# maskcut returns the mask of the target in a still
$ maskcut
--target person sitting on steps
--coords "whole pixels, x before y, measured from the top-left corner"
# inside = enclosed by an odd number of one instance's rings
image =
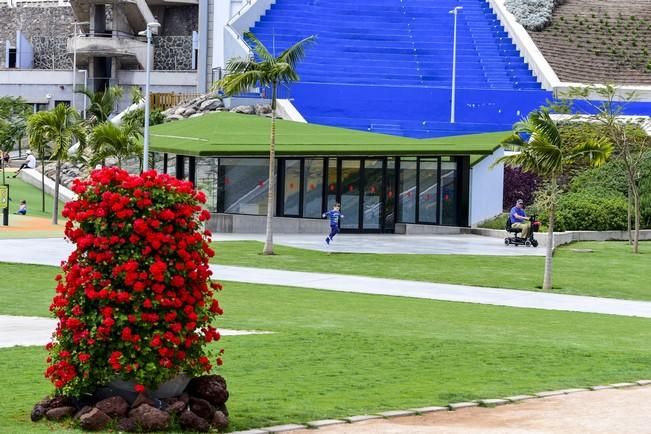
[[[34,169],[36,166],[36,159],[32,153],[31,151],[27,151],[27,155],[26,160],[20,167],[13,177],[14,178],[16,178],[22,169],[25,168]]]
[[[517,199],[516,206],[511,209],[509,217],[511,222],[511,227],[517,229],[521,229],[521,238],[528,239],[531,235],[532,226],[531,224],[530,217],[527,216],[523,208],[523,199]]]

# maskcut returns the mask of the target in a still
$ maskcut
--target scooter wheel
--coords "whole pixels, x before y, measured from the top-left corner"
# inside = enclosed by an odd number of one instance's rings
[[[526,247],[530,247],[532,245],[531,241],[527,240],[526,242],[525,240],[525,245]]]
[[[533,247],[538,247],[538,241],[536,240],[532,240],[531,243]]]
[[[508,238],[505,238],[504,240],[504,244],[508,246],[509,244],[510,246],[510,242]]]

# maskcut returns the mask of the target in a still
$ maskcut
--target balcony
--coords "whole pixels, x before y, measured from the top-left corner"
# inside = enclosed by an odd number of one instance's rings
[[[130,35],[96,34],[90,34],[86,35],[79,35],[69,38],[67,42],[67,52],[71,54],[76,50],[78,64],[85,63],[88,57],[117,57],[121,59],[123,63],[135,60],[140,66],[144,68],[146,64],[147,45],[145,41],[139,40]]]

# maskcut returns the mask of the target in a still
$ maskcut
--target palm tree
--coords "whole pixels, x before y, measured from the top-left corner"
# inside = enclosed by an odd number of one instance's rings
[[[117,126],[110,122],[105,122],[95,127],[91,134],[89,142],[93,149],[93,155],[90,161],[90,165],[93,166],[109,157],[113,157],[117,158],[119,167],[121,168],[123,160],[137,155],[142,166],[142,144],[138,143],[142,135],[142,125],[135,125],[130,122],[126,122],[119,126]]]
[[[551,119],[548,109],[543,108],[529,114],[528,118],[515,124],[513,134],[502,142],[503,145],[514,146],[520,153],[501,157],[494,164],[504,163],[512,167],[517,167],[526,172],[532,172],[550,182],[550,188],[548,206],[549,217],[543,285],[543,289],[548,290],[552,288],[552,261],[554,238],[554,228],[558,181],[566,168],[579,163],[584,163],[593,167],[601,166],[609,157],[612,151],[612,145],[609,140],[602,137],[588,139],[584,142],[577,145],[569,145],[564,143],[556,123]],[[529,140],[523,140],[522,134],[529,135]]]
[[[58,203],[61,168],[62,162],[68,159],[68,150],[77,140],[83,150],[86,142],[86,131],[78,113],[74,108],[59,103],[53,110],[34,114],[28,121],[28,133],[31,141],[38,144],[50,143],[52,151],[51,159],[57,160],[55,183],[54,204],[52,223],[58,225]]]
[[[120,98],[122,97],[123,91],[119,86],[112,86],[102,91],[94,92],[87,89],[76,91],[84,95],[89,99],[90,103],[87,108],[87,112],[90,116],[89,123],[92,125],[96,125],[107,121],[112,112],[114,111]]]
[[[277,57],[271,55],[262,42],[257,39],[253,33],[247,31],[243,36],[252,43],[254,51],[261,60],[257,61],[253,58],[235,58],[229,60],[226,67],[228,74],[213,87],[223,88],[225,94],[230,95],[241,93],[257,85],[271,88],[271,106],[272,112],[270,141],[268,195],[266,226],[266,238],[263,250],[263,255],[273,255],[272,219],[274,212],[276,179],[275,174],[276,113],[278,85],[297,81],[300,79],[295,69],[298,62],[304,58],[306,47],[316,40],[315,36],[307,37],[288,48]]]
[[[25,134],[26,126],[26,120],[30,113],[28,105],[19,97],[15,98],[11,97],[0,97],[0,153],[5,152],[9,152],[13,150],[16,143],[21,141]],[[5,184],[5,165],[2,163],[2,183]]]

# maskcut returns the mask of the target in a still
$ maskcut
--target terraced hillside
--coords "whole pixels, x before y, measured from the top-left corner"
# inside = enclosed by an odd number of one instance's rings
[[[529,31],[536,44],[562,81],[590,83],[609,82],[617,84],[640,84],[651,85],[651,0],[569,0],[554,11],[552,25],[540,32]]]

